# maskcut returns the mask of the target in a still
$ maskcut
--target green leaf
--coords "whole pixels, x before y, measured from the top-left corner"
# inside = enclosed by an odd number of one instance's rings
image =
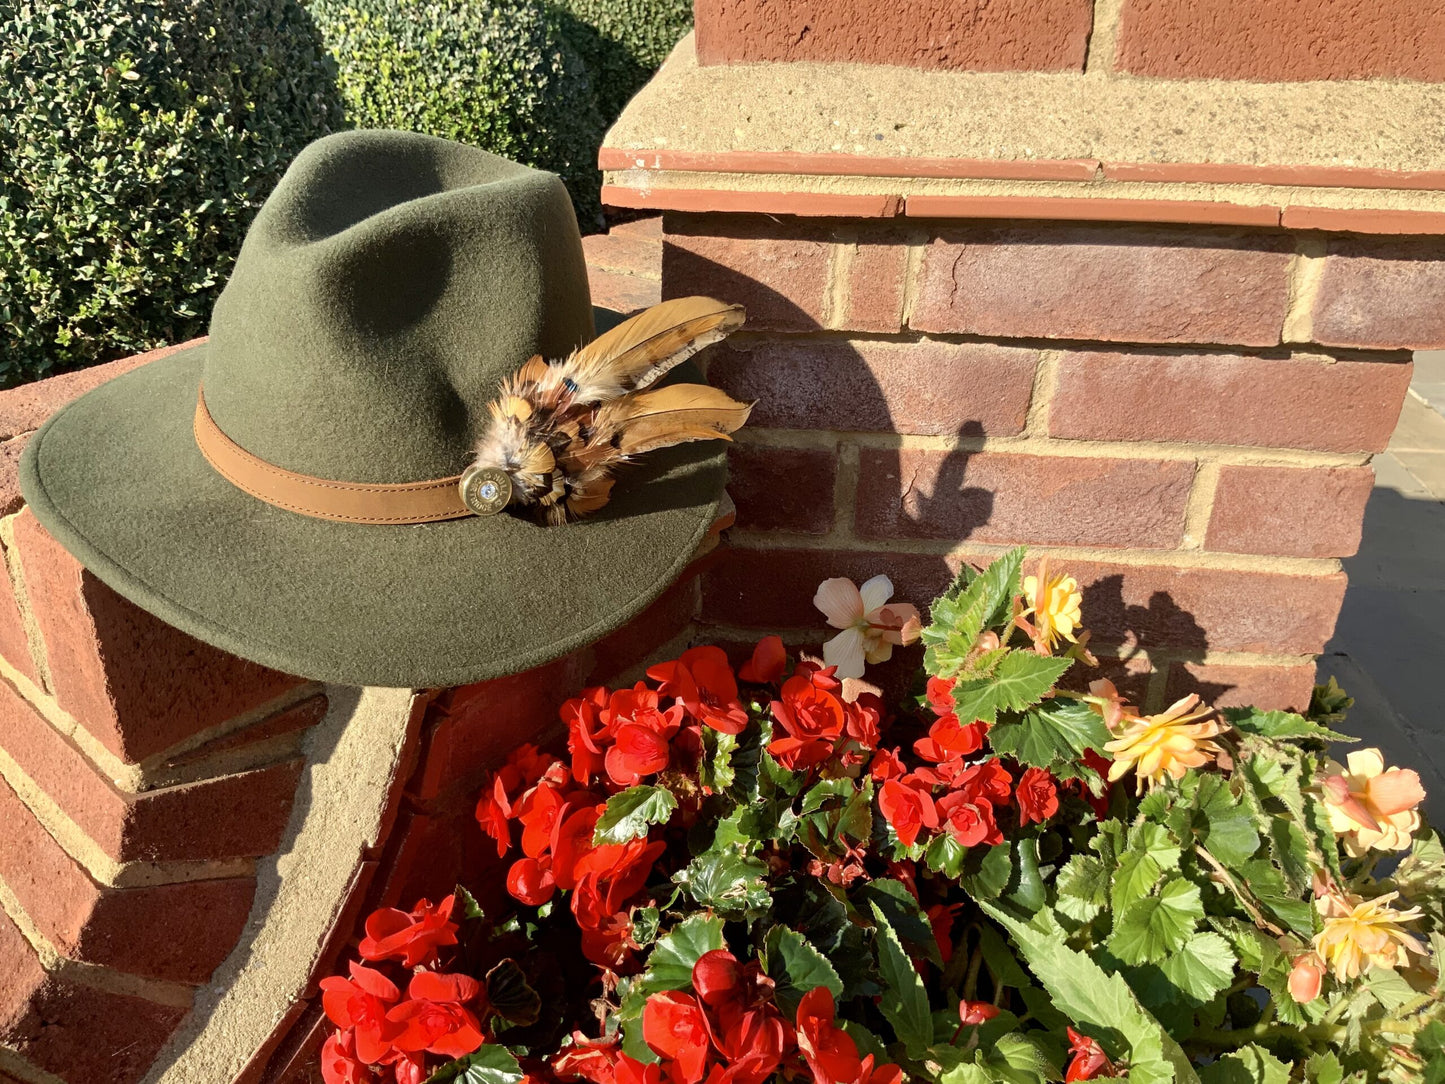
[[[1307,740],[1322,742],[1356,742],[1357,738],[1330,730],[1316,722],[1294,713],[1279,710],[1263,711],[1253,708],[1224,708],[1221,713],[1241,734],[1256,736],[1278,741]]]
[[[766,910],[772,903],[766,880],[768,870],[766,864],[758,858],[744,855],[734,845],[722,851],[705,853],[697,858],[687,867],[674,875],[673,880],[685,888],[698,904],[713,908],[727,916],[742,917],[749,912]]]
[[[1059,778],[1081,777],[1088,769],[1080,762],[1085,749],[1101,750],[1110,737],[1100,714],[1083,701],[1061,698],[1045,701],[1016,719],[1000,719],[989,732],[989,741],[996,753],[1014,758],[1022,764],[1050,769]]]
[[[1130,903],[1147,895],[1151,892],[1165,870],[1177,868],[1182,850],[1164,826],[1145,822],[1130,831],[1128,839],[1129,847],[1120,857],[1113,878],[1111,898],[1115,912],[1122,912]]]
[[[429,1077],[426,1084],[519,1084],[524,1074],[515,1056],[503,1045],[496,1043],[487,1043],[475,1052],[458,1060],[447,1063]]]
[[[453,888],[459,912],[457,917],[461,921],[467,921],[481,919],[485,917],[483,909],[470,892],[464,886],[458,885]]]
[[[1011,650],[1005,654],[994,673],[986,678],[959,681],[953,688],[955,711],[961,721],[979,720],[990,723],[997,723],[999,711],[1022,711],[1036,704],[1071,665],[1071,659],[1039,656],[1031,651]]]
[[[1014,866],[1009,847],[1005,845],[992,846],[978,846],[967,849],[960,883],[968,894],[979,900],[998,898],[1008,886],[1014,874]]]
[[[1228,943],[1219,933],[1207,932],[1191,937],[1160,965],[1165,977],[1195,1005],[1203,1005],[1234,982],[1236,959]]]
[[[942,873],[951,880],[959,880],[968,850],[947,832],[941,832],[930,841],[925,852],[925,861],[930,869]],[[1000,884],[999,891],[1004,886]]]
[[[925,663],[930,673],[945,677],[953,676],[959,671],[983,630],[1006,619],[1009,605],[1019,590],[1019,577],[1025,550],[1017,548],[994,560],[983,572],[975,573],[966,566],[952,587],[933,603],[930,612],[930,624],[922,630],[921,639],[925,646]]]
[[[875,931],[883,989],[879,1004],[880,1009],[911,1056],[917,1057],[932,1041],[933,1030],[927,993],[921,979],[882,910],[876,902],[870,905],[876,922]]]
[[[707,952],[724,948],[723,920],[716,916],[696,914],[680,923],[658,941],[648,958],[646,971],[640,984],[648,993],[666,990],[684,989],[690,987],[692,970],[698,959]]]
[[[1108,901],[1110,879],[1108,870],[1100,859],[1087,855],[1075,854],[1060,872],[1057,879],[1057,910],[1080,923],[1088,922],[1102,912]]]
[[[941,959],[930,921],[913,896],[901,882],[890,878],[878,878],[863,885],[853,893],[853,899],[859,910],[865,912],[875,905],[880,908],[889,924],[915,956],[922,955],[941,966]]]
[[[1225,1054],[1216,1061],[1200,1070],[1200,1080],[1205,1084],[1289,1084],[1290,1067],[1259,1046],[1251,1044],[1243,1047],[1239,1050]]]
[[[702,727],[703,755],[699,764],[699,783],[715,792],[724,792],[734,785],[736,774],[732,761],[732,756],[738,745],[738,736],[721,732],[709,727]]]
[[[856,786],[853,780],[846,777],[824,779],[805,792],[799,810],[800,814],[806,815],[819,809],[831,799],[850,797],[856,792]]]
[[[1109,950],[1122,961],[1133,964],[1161,962],[1165,957],[1182,946],[1204,914],[1200,888],[1181,877],[1174,877],[1165,882],[1158,895],[1134,901],[1115,917],[1114,928],[1108,942]]]
[[[1344,1068],[1334,1053],[1326,1051],[1314,1054],[1305,1061],[1305,1080],[1310,1084],[1344,1084]]]
[[[1131,1084],[1164,1084],[1169,1081],[1196,1084],[1200,1081],[1187,1055],[1140,1004],[1121,975],[1106,973],[1092,958],[1067,946],[1064,932],[1049,911],[1042,911],[1027,923],[1005,912],[996,904],[984,902],[979,906],[1006,928],[1030,968],[1048,992],[1054,1005],[1096,1037],[1115,1059],[1129,1058]]]
[[[776,982],[775,994],[777,1001],[789,1019],[795,1015],[798,1003],[806,993],[820,986],[827,987],[836,999],[842,995],[844,986],[836,971],[829,961],[800,934],[785,926],[775,925],[768,932],[766,939],[767,974]]]
[[[666,823],[677,806],[676,798],[664,786],[640,785],[631,787],[611,797],[607,802],[603,813],[595,826],[593,838],[594,845],[620,844],[646,835],[651,825]]]
[[[1317,722],[1326,726],[1335,726],[1345,721],[1346,715],[1355,702],[1339,685],[1335,677],[1331,676],[1325,685],[1316,685],[1313,691],[1308,716]]]
[[[1260,837],[1255,827],[1257,820],[1249,805],[1237,796],[1223,777],[1211,775],[1202,778],[1195,796],[1195,804],[1204,821],[1203,831],[1199,833],[1200,840],[1221,863],[1232,868],[1251,858],[1259,847]]]

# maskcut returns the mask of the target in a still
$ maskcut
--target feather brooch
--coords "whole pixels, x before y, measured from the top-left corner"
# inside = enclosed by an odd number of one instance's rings
[[[557,525],[593,512],[609,502],[616,468],[650,451],[696,440],[726,439],[746,422],[752,405],[738,402],[717,388],[695,384],[653,385],[679,363],[743,325],[744,309],[700,296],[665,301],[634,316],[563,359],[550,361],[535,355],[503,383],[499,396],[488,405],[489,416],[473,463],[459,480],[463,499],[471,511],[488,515],[510,505],[530,509],[546,524]]]

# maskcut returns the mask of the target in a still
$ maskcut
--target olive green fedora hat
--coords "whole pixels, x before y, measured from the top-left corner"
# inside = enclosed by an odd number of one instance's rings
[[[552,527],[509,513],[400,524],[354,523],[301,514],[253,496],[219,474],[197,447],[198,397],[229,441],[283,472],[385,487],[456,476],[466,468],[500,383],[532,356],[559,359],[594,336],[594,323],[579,232],[569,198],[557,177],[454,142],[403,132],[353,131],[326,137],[302,151],[258,213],[212,316],[209,341],[140,367],[85,394],[54,415],[29,442],[21,462],[21,491],[39,521],[96,576],[132,602],[197,638],[258,663],[320,681],[404,687],[460,685],[534,667],[594,641],[637,615],[677,577],[713,524],[725,481],[725,445],[711,440],[656,451],[618,477],[610,503],[583,520]]]

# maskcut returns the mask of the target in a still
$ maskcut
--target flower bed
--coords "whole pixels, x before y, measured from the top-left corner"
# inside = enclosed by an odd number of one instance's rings
[[[324,1007],[335,1026],[321,1064],[327,1082],[750,1084],[793,1079],[842,1084],[1073,1080],[1320,1082],[1445,1080],[1445,1011],[1440,976],[1445,944],[1445,850],[1415,809],[1424,796],[1414,771],[1386,768],[1377,750],[1353,751],[1342,766],[1327,754],[1349,702],[1334,684],[1318,689],[1309,716],[1249,709],[1210,710],[1191,695],[1155,716],[1138,713],[1107,681],[1065,681],[1091,663],[1076,584],[1066,575],[1021,576],[1022,550],[968,572],[932,606],[927,628],[910,605],[888,605],[888,580],[824,582],[815,600],[835,630],[820,659],[790,660],[777,636],[766,638],[735,673],[722,649],[701,646],[651,668],[633,688],[590,688],[564,706],[569,756],[518,748],[481,796],[476,817],[508,863],[511,913],[485,914],[464,888],[437,905],[374,912],[347,976],[324,980]],[[865,666],[921,635],[926,663],[913,695],[892,704],[858,679]]]

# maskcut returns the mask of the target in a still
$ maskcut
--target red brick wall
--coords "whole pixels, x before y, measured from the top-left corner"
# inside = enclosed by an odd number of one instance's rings
[[[1445,80],[1445,0],[924,0],[889,6],[855,0],[695,0],[696,49],[701,64],[749,63],[764,61],[844,61],[972,71],[1067,71],[1098,70],[1165,78],[1253,80],[1271,82],[1329,79]],[[1113,43],[1113,55],[1104,55],[1100,43]]]
[[[1438,334],[1445,289],[1436,281],[1445,263],[1406,242],[1336,241],[1322,253],[1310,237],[1284,231],[1050,223],[921,223],[910,232],[891,224],[677,213],[665,216],[663,296],[707,292],[748,305],[748,326],[707,358],[709,380],[758,405],[733,454],[732,483],[739,518],[727,551],[704,585],[702,620],[716,639],[745,641],[765,629],[789,627],[802,642],[822,638],[812,588],[827,576],[891,574],[904,600],[925,604],[965,560],[980,562],[1019,543],[1073,571],[1085,588],[1085,618],[1108,670],[1126,676],[1153,706],[1188,689],[1222,702],[1302,707],[1310,692],[1316,655],[1331,635],[1345,585],[1337,559],[1354,553],[1372,477],[1369,455],[1386,447],[1412,368],[1405,347]]]

